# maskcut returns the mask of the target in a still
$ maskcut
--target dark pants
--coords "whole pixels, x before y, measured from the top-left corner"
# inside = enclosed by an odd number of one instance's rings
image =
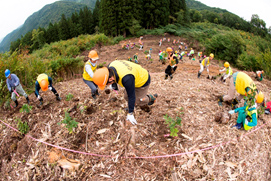
[[[177,67],[176,65],[173,69],[170,65],[168,65],[165,71],[165,72],[167,75],[171,75],[176,71]]]

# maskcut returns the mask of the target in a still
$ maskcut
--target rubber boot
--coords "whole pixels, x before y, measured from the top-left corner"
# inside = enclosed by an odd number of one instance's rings
[[[56,100],[60,101],[61,99],[58,93],[54,94],[56,95]]]
[[[40,103],[39,105],[41,106],[43,103],[43,98],[42,97],[39,99]]]
[[[173,78],[172,74],[171,76],[170,74],[170,80],[174,79]]]
[[[27,103],[30,104],[30,101],[28,97],[26,97]]]
[[[146,96],[150,97],[149,98],[149,102],[148,105],[153,105],[155,103],[156,99],[158,96],[157,94],[152,95],[150,94]]]
[[[238,123],[231,128],[234,128],[241,129],[243,127],[242,123]]]
[[[198,74],[198,78],[200,78],[201,73],[199,71]]]
[[[166,74],[164,79],[167,80],[168,78],[168,74]]]
[[[15,107],[19,106],[18,105],[18,101],[17,100],[13,101],[15,102]]]

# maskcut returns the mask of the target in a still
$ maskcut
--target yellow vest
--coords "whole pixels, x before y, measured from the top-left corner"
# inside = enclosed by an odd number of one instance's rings
[[[246,94],[245,88],[249,87],[249,88],[253,90],[256,89],[256,86],[251,78],[246,74],[242,72],[239,72],[236,77],[235,86],[236,90],[239,94],[244,95]]]
[[[48,76],[49,75],[47,75],[43,73],[44,74],[40,74],[37,78],[38,83],[41,84],[39,83],[43,80],[47,80],[49,85]]]
[[[89,81],[93,81],[92,77],[90,77],[90,76],[87,72],[85,68],[85,67],[87,64],[90,65],[93,72],[94,73],[97,67],[97,62],[95,67],[94,68],[88,60],[85,64],[84,68],[83,77],[85,80]]]
[[[229,72],[231,76],[233,73],[232,69],[230,68],[232,67],[228,67],[227,69],[226,67],[226,74],[229,74]]]
[[[123,60],[116,60],[112,62],[111,62],[109,66],[110,67],[114,67],[119,77],[119,79],[118,84],[123,87],[122,82],[122,78],[127,75],[130,74],[132,74],[135,78],[135,87],[137,88],[141,87],[147,82],[149,75],[148,71],[139,65],[135,63]]]
[[[207,59],[207,63],[206,66],[208,66],[210,64],[209,59],[209,57],[208,57],[204,59],[203,59],[201,63],[202,63],[203,66],[205,66],[205,62]]]

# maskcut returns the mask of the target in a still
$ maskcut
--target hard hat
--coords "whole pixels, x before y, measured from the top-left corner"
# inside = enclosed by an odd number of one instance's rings
[[[138,53],[135,54],[138,55]]]
[[[193,50],[193,48],[190,49]]]
[[[168,52],[172,52],[174,50],[170,47],[169,47],[165,50]]]
[[[9,77],[10,73],[10,71],[11,70],[7,69],[6,68],[5,73],[6,78]]]
[[[174,52],[177,53],[177,51]]]
[[[162,52],[165,53],[165,51]]]
[[[48,89],[48,80],[43,79],[43,80],[40,81],[40,86],[42,91],[47,91]]]
[[[258,103],[262,103],[264,99],[264,95],[260,90],[258,94],[256,94],[256,102]]]
[[[211,52],[210,57],[214,58],[214,54],[212,53]]]
[[[230,65],[228,62],[225,62],[224,65],[224,67],[228,68]]]
[[[128,59],[130,58],[129,56]]]
[[[102,67],[104,68],[97,69],[94,74],[93,77],[93,82],[102,90],[104,89],[107,83],[109,76],[109,71],[106,67]]]
[[[99,59],[98,54],[95,50],[91,50],[88,55],[88,57],[95,61],[96,60],[98,60]]]

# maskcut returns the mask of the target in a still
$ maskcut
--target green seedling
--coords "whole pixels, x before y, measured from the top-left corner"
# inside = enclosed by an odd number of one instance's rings
[[[28,104],[24,104],[20,110],[21,114],[22,112],[29,113],[31,112],[29,111],[31,111],[33,106],[29,106]]]
[[[28,126],[27,122],[22,122],[21,119],[16,119],[17,123],[18,121],[17,126],[18,130],[23,134],[27,134],[29,130],[29,126]]]
[[[181,120],[183,120],[179,117],[176,117],[175,121],[174,119],[170,117],[166,114],[166,115],[162,117],[165,119],[165,123],[167,124],[169,129],[170,129],[170,136],[175,137],[179,136],[178,135],[179,129],[175,127],[178,125],[181,126]]]
[[[66,124],[66,127],[71,135],[72,131],[73,133],[73,128],[76,128],[78,123],[79,122],[77,122],[71,118],[68,112],[65,112],[65,116],[64,120],[58,123],[59,126],[61,123]]]
[[[69,101],[74,97],[73,94],[69,93],[70,94],[66,95],[66,101]]]

